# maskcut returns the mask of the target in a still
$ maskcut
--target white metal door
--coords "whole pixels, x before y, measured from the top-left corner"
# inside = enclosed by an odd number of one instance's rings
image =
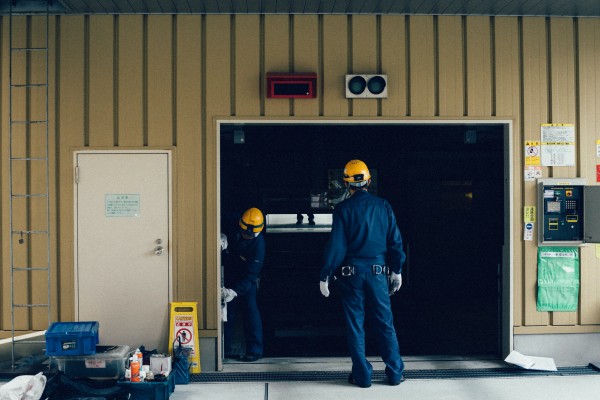
[[[162,353],[168,348],[169,304],[171,297],[171,168],[170,152],[107,152],[75,152],[75,279],[76,319],[80,321],[99,321],[99,336],[101,345],[128,345],[133,348],[143,345],[150,350],[156,348]]]

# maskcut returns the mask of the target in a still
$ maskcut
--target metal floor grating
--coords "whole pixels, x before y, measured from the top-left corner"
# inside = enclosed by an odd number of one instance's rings
[[[404,374],[407,380],[456,379],[493,378],[523,378],[551,376],[571,376],[600,374],[598,371],[589,366],[581,367],[559,367],[557,371],[537,371],[518,368],[458,369],[405,370]],[[302,371],[300,372],[240,372],[222,373],[218,372],[191,374],[189,382],[200,383],[233,382],[260,382],[295,381],[347,381],[349,371]],[[382,380],[386,379],[384,371],[373,371],[373,380]]]

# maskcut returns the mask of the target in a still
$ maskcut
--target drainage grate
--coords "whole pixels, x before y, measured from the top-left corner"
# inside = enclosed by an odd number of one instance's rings
[[[517,368],[464,369],[408,370],[404,373],[407,380],[453,379],[496,378],[520,377],[527,378],[532,377],[555,376],[591,375],[600,373],[587,365],[586,367],[559,367],[557,371],[536,371]],[[228,382],[254,382],[307,381],[347,381],[349,371],[299,371],[297,372],[246,372],[224,373],[216,372],[196,374],[191,374],[190,381],[195,383]],[[373,371],[373,380],[382,380],[386,378],[384,371]]]

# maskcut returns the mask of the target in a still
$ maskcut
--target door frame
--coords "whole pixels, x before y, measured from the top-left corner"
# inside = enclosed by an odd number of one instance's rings
[[[173,151],[168,149],[126,149],[87,148],[83,149],[73,149],[73,196],[74,206],[73,210],[74,236],[73,240],[74,252],[74,318],[77,322],[79,318],[78,286],[77,282],[78,270],[78,221],[77,217],[78,213],[77,178],[77,158],[79,154],[163,154],[167,155],[168,197],[168,237],[169,251],[167,252],[168,258],[168,296],[169,302],[173,302],[173,254],[175,248],[173,234]]]
[[[216,185],[216,210],[217,232],[221,232],[221,193],[220,189],[221,171],[220,155],[221,151],[221,125],[245,125],[295,124],[335,125],[336,126],[348,124],[357,125],[410,125],[418,124],[427,125],[503,125],[504,153],[504,245],[502,252],[503,259],[502,264],[501,321],[500,333],[502,358],[506,357],[514,348],[513,328],[514,314],[513,308],[514,300],[513,276],[514,262],[514,225],[513,221],[514,213],[514,192],[512,184],[515,172],[513,167],[514,155],[513,120],[504,118],[474,119],[467,118],[463,119],[373,119],[360,118],[334,119],[304,119],[295,117],[274,119],[258,118],[254,119],[242,118],[223,117],[214,119],[216,136],[216,176],[217,180]],[[218,370],[222,370],[223,356],[221,352],[222,344],[222,324],[219,324],[217,338],[217,362]],[[217,266],[221,265],[221,252],[217,250]],[[221,270],[217,267],[217,282],[221,282]],[[217,305],[221,302],[219,289],[217,292]],[[218,321],[221,321],[220,306],[218,312]]]

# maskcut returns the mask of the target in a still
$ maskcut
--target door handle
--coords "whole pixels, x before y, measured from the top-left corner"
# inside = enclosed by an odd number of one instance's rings
[[[164,248],[161,246],[157,246],[154,251],[156,255],[158,255],[159,256],[163,254],[163,252]]]

